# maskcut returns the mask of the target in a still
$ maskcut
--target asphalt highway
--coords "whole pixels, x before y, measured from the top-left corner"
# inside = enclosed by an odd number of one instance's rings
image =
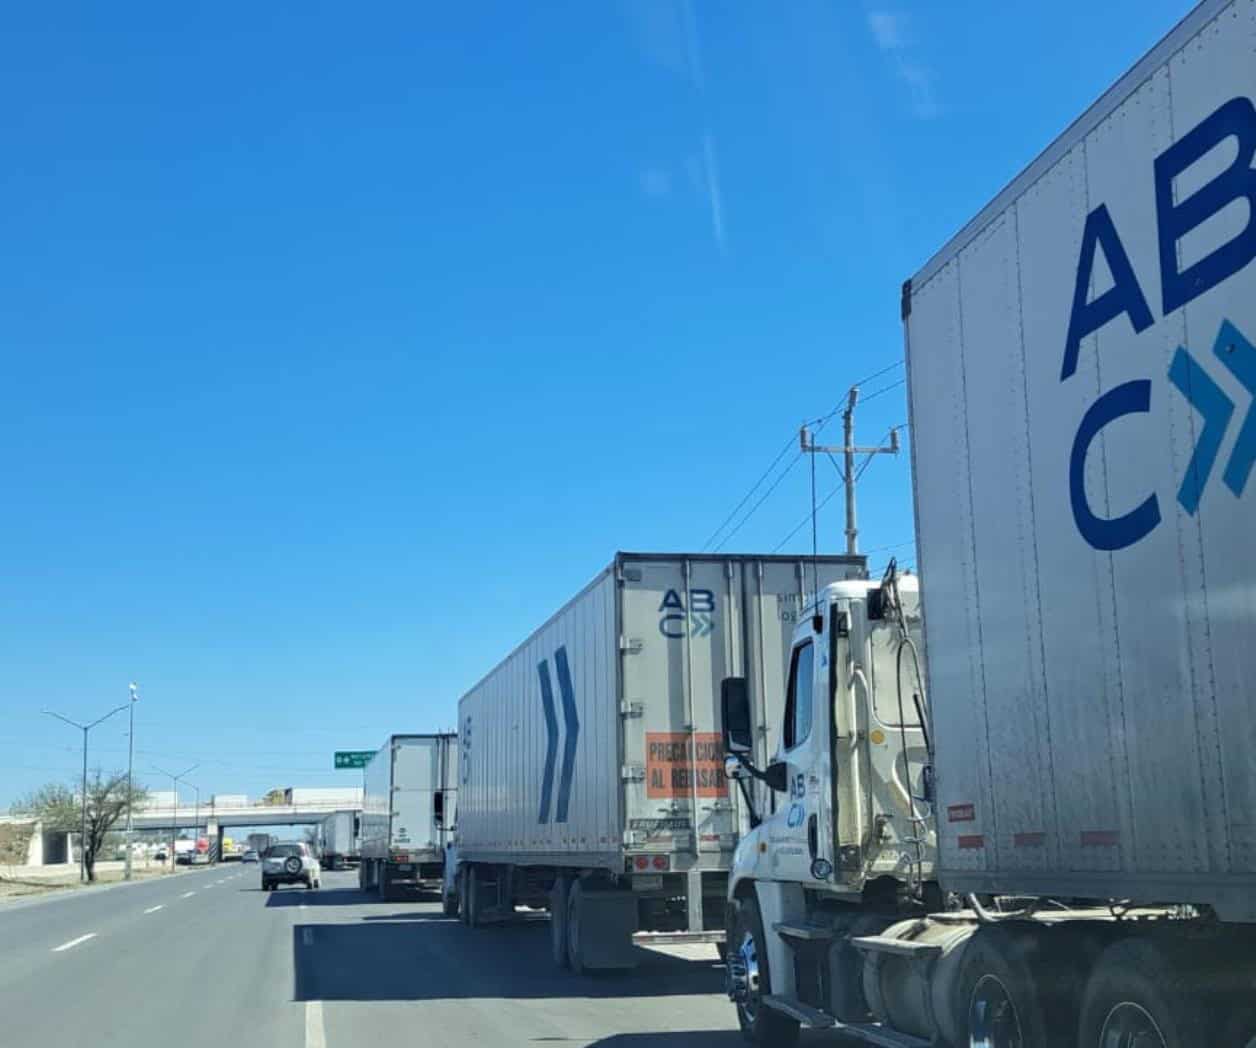
[[[358,890],[355,872],[324,873],[321,890],[289,887],[263,894],[257,866],[234,864],[131,884],[0,903],[0,1044],[46,1048],[115,1045],[131,1048],[219,1048],[223,1045],[340,1048],[401,1043],[444,1048],[507,1045],[631,1048],[727,1048],[742,1044],[731,1008],[721,992],[722,969],[707,945],[643,951],[636,972],[580,977],[556,970],[550,959],[547,920],[542,913],[474,932],[442,914],[436,901],[383,902]],[[808,1046],[842,1043],[829,1036],[805,1036]]]

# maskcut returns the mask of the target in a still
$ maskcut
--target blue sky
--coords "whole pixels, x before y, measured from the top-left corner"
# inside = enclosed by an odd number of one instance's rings
[[[900,360],[899,284],[1188,9],[1180,0],[1035,5],[818,2],[769,5],[643,0],[600,4],[371,5],[21,5],[6,12],[0,39],[0,353],[0,449],[6,486],[0,591],[0,802],[78,767],[76,733],[39,713],[46,707],[86,720],[125,700],[128,680],[141,682],[137,769],[203,762],[193,781],[207,794],[352,781],[330,767],[334,748],[374,748],[388,732],[450,727],[458,695],[611,558],[614,549],[699,550],[805,418],[827,414],[851,382]],[[885,457],[872,464],[859,488],[864,549],[911,542],[908,463]],[[809,481],[798,464],[744,524],[726,548],[771,551],[807,513]],[[859,428],[869,442],[907,417],[899,369],[870,382]],[[125,764],[125,724],[119,717],[93,734],[93,764]],[[841,546],[840,498],[821,515],[821,547]],[[809,548],[807,527],[783,549]],[[836,475],[820,462],[822,495]]]

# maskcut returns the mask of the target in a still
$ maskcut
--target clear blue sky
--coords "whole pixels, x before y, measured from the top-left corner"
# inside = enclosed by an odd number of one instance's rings
[[[853,380],[900,360],[899,284],[1187,10],[1182,0],[1015,5],[987,0],[757,4],[643,0],[615,4],[12,4],[0,30],[0,348],[0,445],[4,479],[0,587],[0,802],[78,767],[76,733],[38,713],[43,706],[89,720],[141,684],[137,768],[204,762],[193,778],[204,794],[353,781],[330,767],[334,748],[374,748],[389,731],[450,727],[460,693],[607,561],[615,549],[699,550],[804,418],[826,414]],[[860,488],[865,549],[912,540],[908,462],[875,461]],[[798,465],[728,543],[731,550],[770,551],[807,512],[807,472]],[[867,403],[859,422],[868,441],[907,417],[901,386]],[[125,764],[122,718],[95,732],[93,763]],[[840,498],[821,518],[823,548],[840,546]],[[805,527],[785,549],[809,548]],[[820,462],[822,494],[836,475]]]

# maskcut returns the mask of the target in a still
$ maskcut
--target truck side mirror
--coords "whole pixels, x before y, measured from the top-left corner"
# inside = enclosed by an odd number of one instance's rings
[[[753,750],[753,740],[748,689],[746,679],[742,677],[727,677],[721,681],[721,702],[723,743],[725,751],[732,754],[750,754]]]
[[[774,792],[785,792],[788,788],[788,766],[786,762],[777,761],[768,765],[763,774],[763,780]]]

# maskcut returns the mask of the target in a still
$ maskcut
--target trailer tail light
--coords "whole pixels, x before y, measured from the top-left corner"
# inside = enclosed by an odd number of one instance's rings
[[[635,869],[643,871],[649,868],[649,858],[643,855],[635,857]]]
[[[654,855],[652,862],[653,869],[657,871],[667,871],[670,866],[669,857],[665,855]]]
[[[391,858],[394,863],[409,863],[409,855],[406,853],[394,853]]]

